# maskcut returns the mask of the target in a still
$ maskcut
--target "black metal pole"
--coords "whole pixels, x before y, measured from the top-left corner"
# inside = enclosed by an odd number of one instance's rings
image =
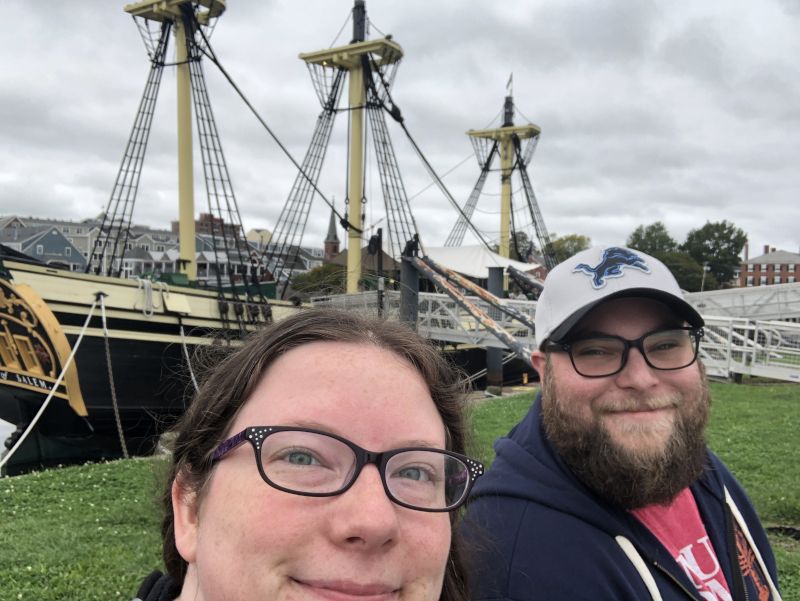
[[[486,380],[487,386],[495,386],[502,387],[503,383],[503,366],[502,361],[503,353],[503,349],[495,348],[487,348],[486,355],[487,369]],[[504,271],[502,267],[489,267],[488,282],[487,289],[493,294],[499,298],[503,298]],[[492,313],[498,310],[490,310],[490,317],[497,318]]]
[[[353,42],[358,42],[365,41],[366,37],[366,15],[365,0],[355,0],[353,11]]]
[[[504,104],[504,121],[503,126],[506,127],[513,126],[514,109],[513,100],[512,96],[506,96]]]
[[[384,310],[384,282],[383,261],[382,238],[382,228],[378,228],[377,231],[378,246],[377,251],[377,269],[378,277],[377,284],[378,316],[383,318]]]
[[[412,329],[416,330],[418,317],[419,275],[417,271],[411,262],[411,257],[402,256],[401,261],[401,284],[400,307],[400,320],[409,324]]]

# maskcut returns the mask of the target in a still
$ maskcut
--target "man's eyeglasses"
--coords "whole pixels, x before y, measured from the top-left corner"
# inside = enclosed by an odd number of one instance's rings
[[[651,368],[659,370],[675,370],[687,367],[696,361],[700,340],[704,334],[703,328],[681,327],[652,331],[634,340],[611,335],[595,335],[564,341],[545,343],[544,351],[567,352],[577,373],[585,377],[604,377],[614,375],[620,372],[626,364],[631,348],[638,349],[646,362]]]
[[[374,464],[378,467],[385,492],[393,502],[407,508],[431,512],[451,511],[463,504],[476,479],[483,474],[484,467],[481,463],[458,453],[434,448],[418,447],[401,448],[383,452],[368,451],[337,435],[307,428],[274,426],[258,426],[247,428],[221,443],[213,453],[212,463],[222,459],[226,454],[247,440],[251,443],[260,475],[267,484],[279,490],[303,496],[322,497],[339,495],[351,487],[365,465]]]

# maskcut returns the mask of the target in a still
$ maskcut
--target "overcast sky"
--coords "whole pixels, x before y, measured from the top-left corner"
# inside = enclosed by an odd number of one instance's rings
[[[390,33],[405,51],[392,92],[411,133],[440,175],[452,170],[444,180],[460,204],[466,200],[480,172],[465,130],[496,125],[511,72],[517,124],[534,123],[543,131],[529,171],[546,225],[551,234],[584,233],[597,244],[622,244],[636,226],[662,220],[677,241],[707,221],[731,220],[748,234],[752,257],[766,244],[796,252],[800,249],[800,8],[799,0],[637,1],[609,0],[367,0],[372,38]],[[0,213],[79,220],[99,213],[106,206],[149,70],[145,48],[133,19],[113,0],[71,2],[0,0],[0,56]],[[321,107],[299,54],[350,42],[351,21],[336,39],[352,7],[352,0],[230,0],[210,39],[221,62],[294,156],[302,160]],[[224,149],[245,227],[272,229],[297,172],[209,62],[204,69]],[[166,69],[133,222],[166,228],[176,213],[175,74]],[[442,245],[457,215],[428,177],[398,126],[390,121],[389,128],[421,235],[426,245]],[[345,196],[346,112],[339,116],[321,180],[322,191],[341,205]],[[475,218],[488,238],[497,237],[499,181],[495,173],[487,182]],[[367,178],[367,224],[385,225],[374,157]],[[304,243],[321,247],[330,212],[316,199]],[[519,182],[514,183],[517,224],[527,224]],[[206,203],[199,158],[195,160],[197,204]]]

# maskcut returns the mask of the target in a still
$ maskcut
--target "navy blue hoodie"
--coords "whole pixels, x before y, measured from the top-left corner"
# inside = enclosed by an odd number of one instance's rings
[[[541,399],[539,395],[527,415],[508,435],[495,441],[496,458],[489,472],[476,482],[461,530],[473,560],[471,584],[473,600],[548,600],[552,599],[587,600],[704,600],[682,569],[650,531],[626,510],[606,503],[575,478],[546,439],[540,417]],[[725,492],[726,488],[772,579],[777,584],[774,558],[761,523],[744,491],[718,457],[709,451],[706,472],[690,487],[734,600],[759,598],[753,579],[740,577],[730,552],[734,520],[726,507]],[[736,595],[734,582],[742,584],[750,596]],[[768,598],[774,601],[780,598],[774,594]]]

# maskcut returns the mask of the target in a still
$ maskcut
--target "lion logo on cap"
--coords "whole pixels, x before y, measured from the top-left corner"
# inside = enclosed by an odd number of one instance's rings
[[[595,289],[603,288],[606,284],[606,279],[620,277],[624,275],[623,268],[629,267],[637,269],[645,273],[650,273],[650,269],[642,258],[634,252],[624,248],[616,247],[610,247],[603,252],[603,256],[599,264],[593,267],[584,263],[580,263],[574,267],[573,272],[581,272],[586,274],[592,276],[592,284]]]

